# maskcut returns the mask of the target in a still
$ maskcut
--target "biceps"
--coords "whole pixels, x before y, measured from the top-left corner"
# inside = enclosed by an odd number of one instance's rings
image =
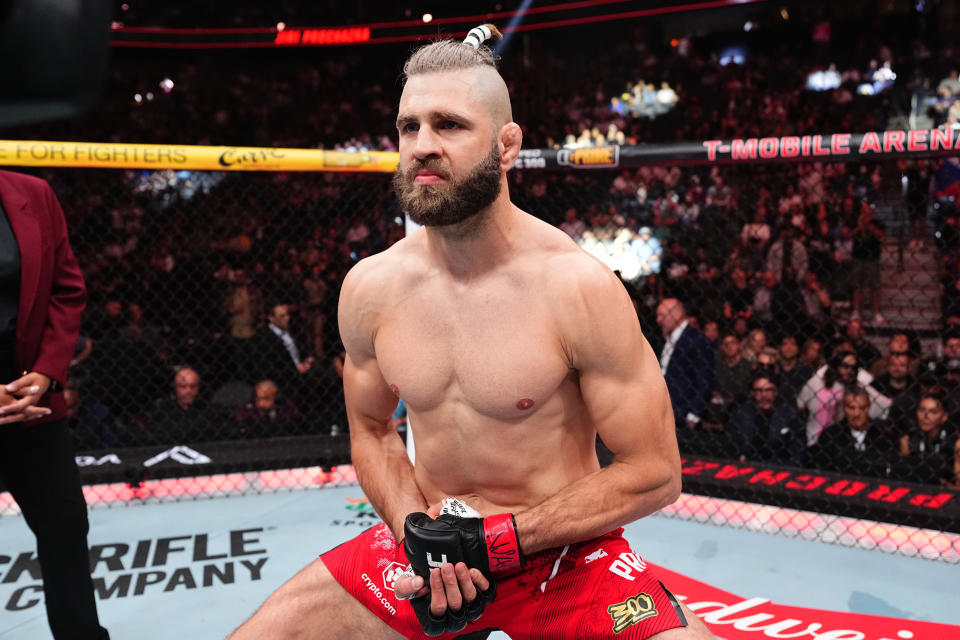
[[[589,372],[581,374],[581,392],[589,414],[600,436],[609,449],[620,459],[633,458],[647,458],[676,452],[676,443],[672,410],[666,386],[651,351],[649,361],[637,366],[636,370],[625,376],[603,371]]]
[[[343,373],[345,401],[352,427],[355,422],[359,427],[372,423],[387,424],[398,404],[398,399],[384,380],[375,359],[369,358],[358,364],[348,354],[344,360]]]

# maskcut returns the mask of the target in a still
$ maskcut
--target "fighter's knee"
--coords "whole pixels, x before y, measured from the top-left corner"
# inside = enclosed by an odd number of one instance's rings
[[[310,628],[316,629],[317,619],[323,615],[323,610],[330,606],[331,600],[329,593],[332,585],[337,584],[321,561],[316,560],[296,574],[272,593],[248,620],[229,636],[228,640],[252,640],[264,637],[268,633],[271,638],[293,639],[318,637]]]
[[[677,640],[716,640],[715,636],[699,618],[684,604],[679,603],[687,621],[687,625],[683,630],[687,633],[683,635]]]

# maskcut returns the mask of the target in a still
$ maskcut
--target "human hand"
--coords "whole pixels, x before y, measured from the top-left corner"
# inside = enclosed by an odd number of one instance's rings
[[[477,569],[469,569],[463,561],[455,564],[447,563],[431,571],[429,583],[411,571],[402,574],[395,582],[394,589],[397,598],[401,600],[415,599],[431,593],[431,613],[439,617],[443,615],[448,607],[454,610],[459,610],[464,602],[473,602],[478,591],[488,591],[491,582]]]
[[[50,414],[51,410],[45,407],[37,407],[36,405],[49,388],[51,383],[50,377],[39,373],[31,372],[8,384],[3,388],[3,392],[13,398],[13,402],[5,403],[0,399],[0,424],[7,424],[35,419]]]
[[[312,355],[296,365],[299,373],[304,374],[310,370],[315,362],[315,359]]]
[[[15,402],[17,398],[11,394],[7,392],[5,386],[0,386],[0,407],[3,407]]]
[[[427,636],[435,636],[447,632],[456,633],[463,630],[467,624],[480,618],[487,604],[492,603],[496,596],[496,587],[478,569],[468,569],[464,562],[455,564],[447,563],[431,570],[428,585],[421,576],[407,572],[396,581],[394,588],[397,599],[409,599],[420,624]]]
[[[447,632],[459,632],[470,622],[480,618],[486,606],[495,600],[497,591],[495,582],[487,577],[481,567],[489,571],[490,559],[472,544],[464,548],[457,544],[451,545],[442,532],[451,533],[449,525],[464,518],[453,514],[462,514],[481,523],[480,514],[456,499],[447,498],[439,503],[430,506],[426,513],[412,514],[406,519],[404,527],[405,536],[404,545],[408,557],[417,568],[411,567],[395,582],[395,593],[398,598],[410,600],[422,628],[426,634],[432,636]],[[474,565],[470,568],[458,556]],[[425,545],[432,550],[424,555]],[[442,512],[444,522],[437,521]],[[442,564],[433,562],[433,557],[437,558]],[[447,562],[448,553],[453,562]],[[439,529],[434,531],[434,521]]]

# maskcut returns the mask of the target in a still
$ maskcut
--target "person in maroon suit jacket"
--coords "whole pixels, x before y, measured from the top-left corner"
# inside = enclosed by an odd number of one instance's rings
[[[37,539],[37,553],[42,572],[48,621],[55,639],[109,639],[107,631],[99,624],[90,572],[87,539],[88,526],[87,512],[66,419],[67,411],[62,391],[78,334],[87,295],[83,277],[69,243],[64,214],[50,186],[42,179],[0,170],[0,385],[0,481],[11,493]]]

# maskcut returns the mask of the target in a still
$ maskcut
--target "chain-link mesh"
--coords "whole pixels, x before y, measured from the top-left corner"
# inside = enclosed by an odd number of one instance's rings
[[[739,522],[745,509],[766,514],[762,528],[843,540],[837,525],[857,518],[944,531],[960,531],[957,434],[952,421],[960,407],[960,306],[957,211],[950,195],[954,160],[891,162],[545,171],[525,170],[510,173],[513,202],[561,228],[622,276],[648,339],[659,356],[672,394],[688,492],[738,500],[737,517],[727,518],[707,499],[689,500],[672,512],[701,520]],[[61,200],[90,295],[67,391],[85,483],[89,500],[108,502],[145,493],[190,496],[206,490],[247,493],[328,481],[350,460],[340,375],[343,353],[335,320],[341,278],[357,259],[384,249],[403,235],[403,221],[386,175],[325,173],[232,173],[50,169],[42,171]],[[959,544],[951,538],[926,556],[957,557]],[[809,525],[817,514],[832,514],[829,527]],[[892,539],[875,541],[880,548],[904,546]]]

